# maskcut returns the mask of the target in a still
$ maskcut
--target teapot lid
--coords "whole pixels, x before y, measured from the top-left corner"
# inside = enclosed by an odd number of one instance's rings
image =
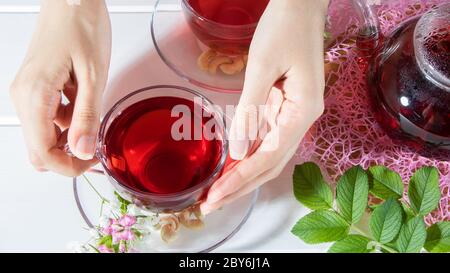
[[[414,47],[418,65],[422,73],[431,81],[436,85],[450,92],[450,2],[436,7],[423,15],[417,23],[414,34]]]

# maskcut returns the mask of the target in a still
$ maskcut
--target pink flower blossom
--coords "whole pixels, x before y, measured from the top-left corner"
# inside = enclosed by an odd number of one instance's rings
[[[105,235],[111,235],[113,231],[111,226],[108,226],[103,228],[102,227],[101,232]]]
[[[121,230],[115,231],[111,234],[113,238],[113,243],[115,244],[121,241],[131,241],[135,239],[136,237],[134,233],[131,229],[130,227],[125,227]]]
[[[119,217],[118,223],[123,226],[126,227],[130,227],[134,225],[137,221],[136,217],[128,215],[125,215],[120,218]]]
[[[130,241],[135,240],[136,236],[131,227],[137,222],[137,218],[129,215],[124,215],[118,219],[110,219],[108,226],[102,228],[102,232],[106,235],[111,235],[113,240],[113,244],[121,243],[119,242],[124,241]]]
[[[124,228],[123,226],[119,224],[117,220],[112,220],[112,225],[111,223],[109,227],[111,231],[111,233],[119,232],[123,230]]]

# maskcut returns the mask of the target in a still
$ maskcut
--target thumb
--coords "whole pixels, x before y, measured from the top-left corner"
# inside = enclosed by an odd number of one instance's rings
[[[95,154],[97,136],[100,123],[100,113],[102,96],[106,80],[101,82],[97,81],[85,76],[77,77],[78,81],[78,87],[72,120],[69,130],[68,140],[69,146],[73,154],[78,158],[84,160],[89,160],[93,158]],[[81,75],[90,75],[90,73],[81,73]]]
[[[259,107],[265,104],[268,98],[269,92],[279,77],[278,73],[273,69],[265,69],[263,65],[258,62],[254,62],[250,56],[246,72],[243,91],[232,122],[230,130],[230,138],[229,142],[230,148],[230,157],[235,160],[240,160],[244,159],[248,152],[250,147],[250,143],[257,138],[261,120],[260,115]]]

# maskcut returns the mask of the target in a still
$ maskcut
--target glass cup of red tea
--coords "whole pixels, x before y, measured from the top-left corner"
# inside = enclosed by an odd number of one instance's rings
[[[228,55],[243,55],[248,54],[248,50],[259,20],[270,0],[181,0],[183,12],[191,29],[201,44],[220,53]]]
[[[97,154],[108,178],[120,194],[140,206],[158,212],[173,212],[180,211],[193,205],[205,197],[208,189],[221,176],[228,153],[228,146],[224,115],[213,103],[201,94],[186,88],[174,86],[153,86],[136,91],[128,95],[115,104],[102,120],[98,141]]]

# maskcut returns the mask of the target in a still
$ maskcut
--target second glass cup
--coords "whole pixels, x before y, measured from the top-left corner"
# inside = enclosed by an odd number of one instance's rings
[[[228,145],[225,119],[221,110],[205,97],[199,93],[183,87],[166,85],[144,88],[136,91],[128,95],[115,104],[103,119],[100,129],[97,147],[97,155],[109,180],[121,195],[136,204],[156,212],[173,212],[180,211],[193,205],[202,199],[211,185],[220,177],[224,168],[228,152]]]
[[[243,55],[248,54],[248,50],[254,33],[260,18],[270,0],[181,0],[183,12],[191,29],[201,44],[220,53],[227,55]]]

